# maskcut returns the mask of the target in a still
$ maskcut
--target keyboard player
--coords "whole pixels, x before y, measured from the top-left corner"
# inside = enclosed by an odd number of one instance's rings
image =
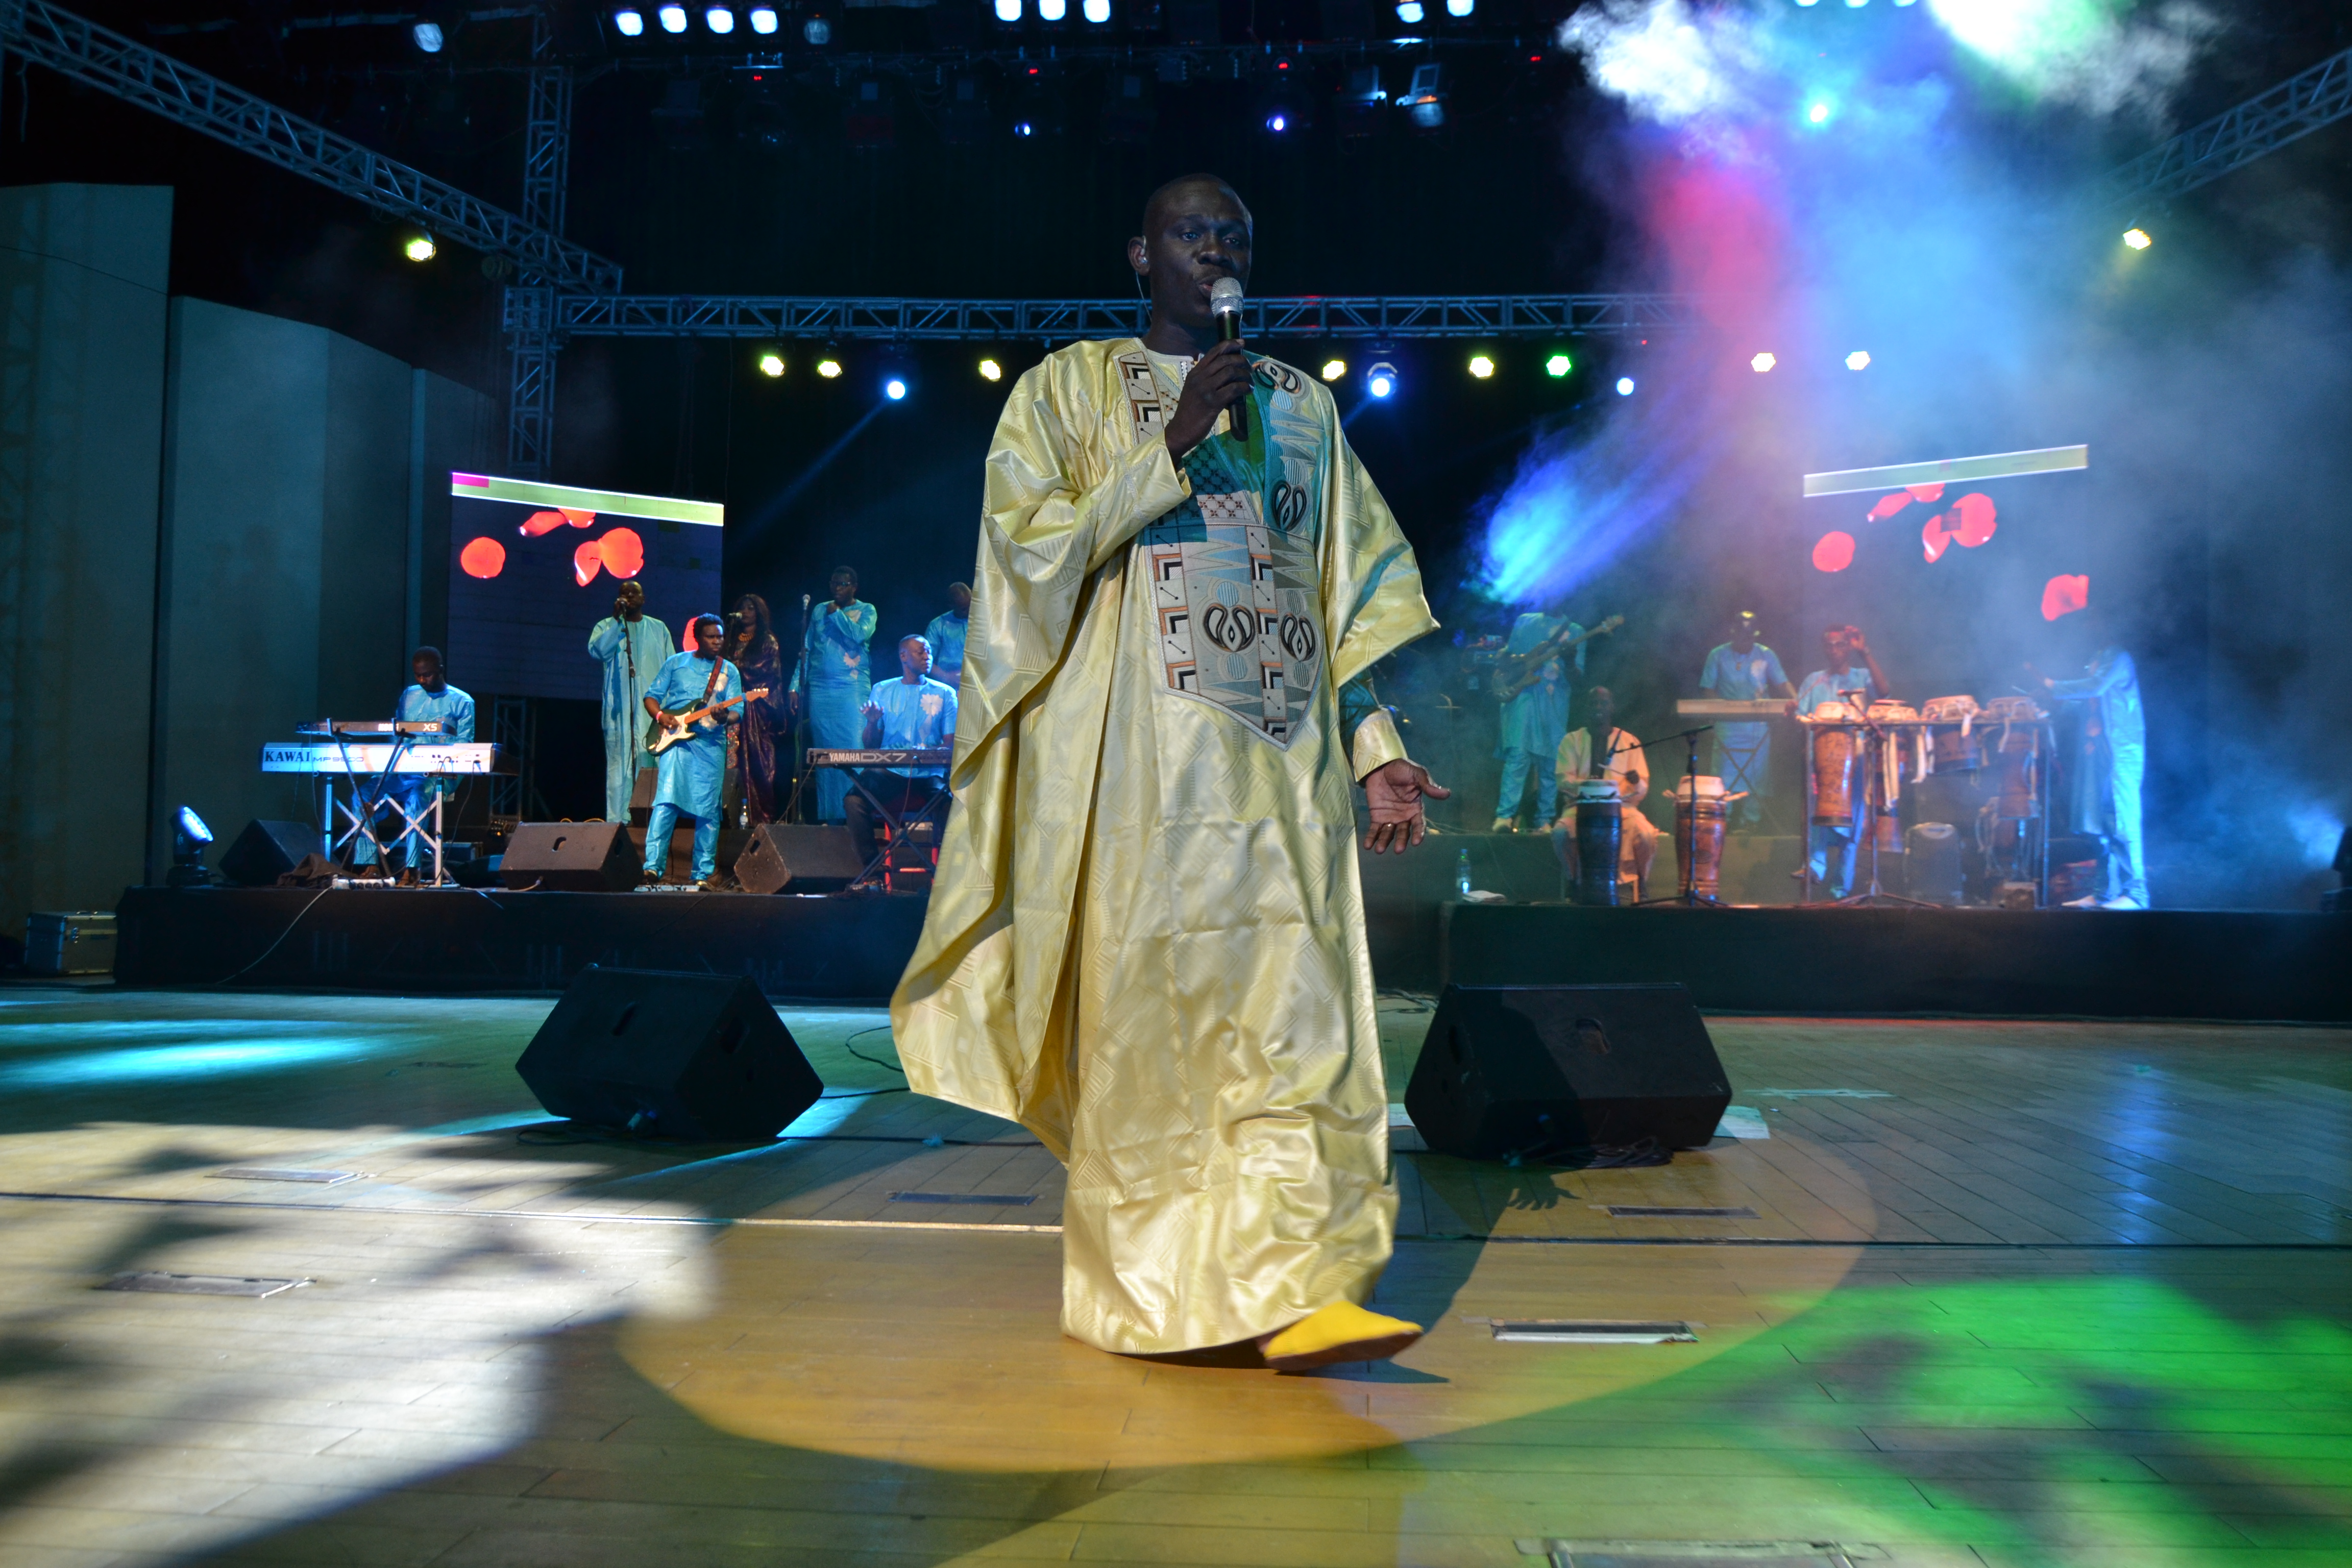
[[[865,710],[865,747],[896,749],[941,748],[952,745],[956,724],[957,689],[929,677],[932,652],[927,637],[910,634],[898,645],[902,677],[873,686]],[[874,807],[864,792],[869,791],[903,822],[930,805],[946,787],[946,768],[934,766],[866,769],[857,774],[864,790],[851,789],[845,803],[845,816],[861,855],[870,864],[879,852]]]
[[[414,682],[402,692],[395,705],[394,722],[440,722],[441,733],[426,738],[431,743],[472,742],[475,738],[475,702],[469,694],[447,683],[442,655],[437,648],[425,645],[415,649],[410,661]],[[396,774],[387,790],[388,801],[396,802],[415,818],[421,816],[431,798],[446,794],[449,783],[444,776],[404,773]],[[419,844],[389,805],[379,814],[374,831],[404,867],[417,862]],[[368,865],[375,860],[374,846],[363,837],[354,846],[354,862]]]
[[[1710,651],[1703,669],[1700,687],[1703,698],[1748,700],[1776,697],[1792,700],[1797,696],[1776,653],[1759,640],[1759,618],[1751,611],[1740,611],[1732,617],[1729,640]],[[1741,822],[1751,826],[1760,819],[1763,801],[1770,795],[1770,732],[1766,721],[1717,721],[1714,731],[1715,765],[1727,795],[1746,793],[1738,807]]]

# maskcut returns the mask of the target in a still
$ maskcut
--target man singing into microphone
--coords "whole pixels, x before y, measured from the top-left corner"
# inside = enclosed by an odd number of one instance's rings
[[[1283,1371],[1393,1355],[1421,1331],[1363,1308],[1390,1254],[1397,1199],[1387,1175],[1387,1108],[1355,856],[1353,784],[1367,790],[1370,848],[1403,850],[1423,835],[1423,797],[1446,795],[1411,760],[1365,677],[1374,661],[1433,628],[1412,550],[1341,433],[1333,398],[1313,377],[1218,339],[1211,286],[1250,275],[1252,216],[1223,181],[1191,175],[1156,191],[1127,253],[1153,301],[1147,336],[1074,344],[1050,354],[1013,388],[990,451],[950,786],[957,796],[920,943],[892,1002],[896,1043],[916,1089],[1024,1122],[1067,1163],[1063,1330],[1106,1351],[1144,1355],[1251,1342]],[[1227,415],[1246,401],[1242,435]]]

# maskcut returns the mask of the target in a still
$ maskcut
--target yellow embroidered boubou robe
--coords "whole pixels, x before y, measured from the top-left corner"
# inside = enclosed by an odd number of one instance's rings
[[[1124,340],[1066,347],[1017,381],[990,451],[956,740],[952,816],[922,938],[891,1005],[897,1045],[915,1089],[1023,1122],[1066,1163],[1064,1331],[1104,1350],[1142,1354],[1234,1342],[1281,1328],[1335,1300],[1366,1299],[1390,1254],[1396,1207],[1387,1171],[1387,1107],[1355,855],[1353,780],[1404,752],[1389,715],[1364,700],[1372,662],[1433,628],[1413,554],[1344,437],[1328,389],[1286,365],[1257,359],[1247,442],[1233,438],[1227,420],[1175,468],[1162,438],[1185,365]]]

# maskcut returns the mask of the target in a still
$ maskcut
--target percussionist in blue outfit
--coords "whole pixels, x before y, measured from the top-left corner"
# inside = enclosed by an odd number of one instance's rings
[[[864,745],[869,748],[906,749],[951,747],[957,719],[957,689],[929,677],[932,652],[925,636],[908,636],[898,646],[902,677],[874,687],[864,712]],[[903,821],[928,806],[947,785],[945,766],[905,767],[861,770],[859,782]],[[846,816],[861,854],[869,864],[880,851],[873,807],[863,793],[853,793],[845,804]]]
[[[730,708],[696,722],[690,739],[672,744],[656,758],[657,787],[646,830],[645,871],[649,883],[666,875],[670,843],[678,815],[694,818],[693,880],[707,887],[716,875],[723,783],[728,752],[726,727],[739,721],[740,708]],[[698,615],[691,626],[693,651],[676,654],[665,662],[643,698],[646,713],[665,730],[677,730],[682,721],[671,709],[694,709],[733,700],[744,694],[738,668],[721,656],[726,626],[716,614]]]
[[[950,609],[931,620],[925,632],[932,651],[931,678],[951,688],[959,687],[972,593],[967,584],[958,582],[950,584]]]
[[[442,730],[415,738],[418,746],[470,742],[475,739],[475,702],[469,694],[446,683],[443,659],[438,648],[427,646],[415,648],[410,663],[415,682],[403,690],[395,705],[394,721],[404,722],[440,722]],[[397,773],[386,793],[387,802],[396,802],[414,821],[422,817],[430,800],[446,793],[449,780],[438,775]],[[386,841],[386,849],[405,866],[414,867],[419,861],[421,846],[415,836],[391,810],[379,811],[376,833],[394,836]],[[353,847],[355,864],[373,864],[376,858],[374,845],[362,837]]]
[[[1827,656],[1825,668],[1807,674],[1790,706],[1792,716],[1810,716],[1827,702],[1843,702],[1858,715],[1866,712],[1870,703],[1890,695],[1886,679],[1859,627],[1845,624],[1826,628],[1823,638]],[[1851,889],[1868,795],[1867,787],[1856,786],[1852,792],[1852,817],[1843,825],[1812,825],[1809,829],[1809,864],[1791,874],[1801,880],[1810,869],[1812,879],[1828,886],[1834,900],[1847,897]]]
[[[871,683],[867,649],[878,624],[876,606],[857,599],[858,574],[846,565],[835,568],[830,582],[831,597],[808,626],[790,685],[789,705],[796,717],[805,709],[809,721],[804,744],[824,748],[856,749]],[[815,779],[818,819],[831,823],[844,820],[848,781],[839,769],[820,769]]]

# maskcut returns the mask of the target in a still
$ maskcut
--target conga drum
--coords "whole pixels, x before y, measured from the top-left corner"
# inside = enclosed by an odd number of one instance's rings
[[[1618,903],[1618,871],[1622,830],[1621,796],[1617,781],[1602,778],[1578,782],[1575,823],[1579,864],[1573,897],[1578,903],[1613,906]]]
[[[1853,818],[1853,794],[1858,731],[1842,723],[1825,722],[1815,724],[1812,739],[1815,798],[1811,821],[1818,826],[1848,826]]]
[[[1708,898],[1717,897],[1728,816],[1720,776],[1687,775],[1677,787],[1675,797],[1675,850],[1678,857],[1687,856],[1685,890]]]
[[[2037,777],[2039,730],[2021,727],[2006,730],[2000,745],[2000,785],[1997,814],[2003,819],[2021,821],[2039,816]]]

